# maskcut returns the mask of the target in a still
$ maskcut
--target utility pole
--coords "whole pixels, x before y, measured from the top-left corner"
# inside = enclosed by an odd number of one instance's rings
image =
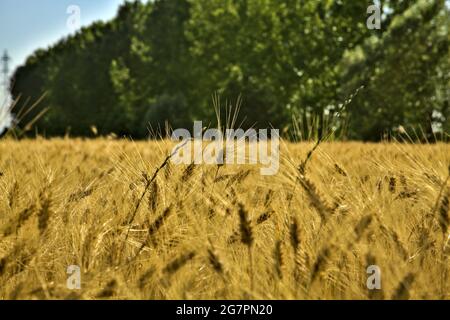
[[[5,50],[3,55],[1,58],[2,66],[2,70],[1,70],[3,77],[3,83],[2,83],[4,87],[5,93],[8,91],[9,87],[9,76],[8,78],[9,72],[9,63],[11,59],[11,58],[8,54],[7,50]]]
[[[10,87],[9,80],[9,63],[11,59],[6,50],[5,50],[3,55],[0,59],[2,64],[1,73],[3,76],[3,80],[0,86],[3,85],[3,92],[0,88],[0,137],[4,133],[7,128],[11,125],[10,103],[10,99],[9,88]]]

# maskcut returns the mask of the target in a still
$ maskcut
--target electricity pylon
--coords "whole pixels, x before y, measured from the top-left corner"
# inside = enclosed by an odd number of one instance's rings
[[[1,57],[2,67],[1,73],[2,73],[3,77],[3,81],[2,85],[4,86],[5,93],[8,89],[9,85],[9,76],[8,78],[9,72],[9,63],[11,59],[11,58],[8,54],[7,50],[5,50],[3,56]]]

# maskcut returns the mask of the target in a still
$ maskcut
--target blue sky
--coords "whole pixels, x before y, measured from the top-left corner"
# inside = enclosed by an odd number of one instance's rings
[[[68,7],[72,5],[77,5],[80,9],[81,26],[86,26],[97,20],[108,20],[112,18],[116,15],[118,8],[125,0],[0,0],[0,54],[3,55],[4,50],[7,50],[12,59],[10,63],[10,76],[16,67],[24,63],[27,57],[39,48],[46,48],[56,42],[63,37],[70,34],[74,31],[67,27],[67,21],[71,15],[67,11]],[[3,131],[3,127],[8,123],[7,115],[4,108],[6,99],[4,89],[1,85],[3,81],[3,75],[0,78],[0,131]]]
[[[6,48],[13,59],[11,63],[13,68],[23,63],[28,55],[38,48],[45,48],[49,45],[54,43],[59,39],[71,33],[71,30],[67,27],[66,22],[70,15],[67,12],[67,8],[71,5],[77,5],[81,11],[81,25],[88,25],[96,20],[107,20],[114,17],[120,4],[125,0],[0,0],[0,49],[2,53]]]

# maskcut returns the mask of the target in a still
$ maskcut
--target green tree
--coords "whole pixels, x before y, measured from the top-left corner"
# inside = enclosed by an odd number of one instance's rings
[[[430,0],[413,2],[389,3],[393,10],[386,20],[387,25],[381,33],[370,38],[360,47],[347,55],[342,64],[344,76],[342,82],[343,93],[347,94],[363,83],[366,87],[360,96],[356,98],[351,109],[351,137],[366,140],[379,140],[384,133],[392,131],[398,126],[411,127],[416,130],[423,130],[427,137],[431,139],[433,127],[448,127],[445,108],[448,98],[449,22],[449,12],[444,0],[428,1]]]

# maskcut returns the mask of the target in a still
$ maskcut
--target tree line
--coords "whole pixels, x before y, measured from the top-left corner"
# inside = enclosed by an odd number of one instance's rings
[[[150,128],[158,130],[168,123],[174,128],[191,128],[194,120],[216,123],[211,97],[216,92],[231,103],[242,96],[242,104],[237,123],[244,128],[278,128],[287,133],[294,122],[304,136],[314,132],[320,136],[339,110],[339,122],[344,138],[376,141],[395,129],[418,130],[429,136],[434,132],[450,132],[450,72],[449,35],[450,11],[445,0],[382,0],[381,28],[373,30],[367,27],[367,9],[373,1],[313,0],[157,0],[144,3],[138,1],[126,2],[119,8],[116,18],[107,22],[97,22],[45,49],[36,50],[15,72],[11,84],[12,97],[24,104],[36,101],[45,93],[45,98],[26,116],[30,120],[45,108],[50,108],[35,124],[38,131],[48,136],[60,135],[91,136],[93,125],[102,136],[111,133],[142,138],[147,136]],[[343,103],[356,92],[359,93],[341,109]]]

